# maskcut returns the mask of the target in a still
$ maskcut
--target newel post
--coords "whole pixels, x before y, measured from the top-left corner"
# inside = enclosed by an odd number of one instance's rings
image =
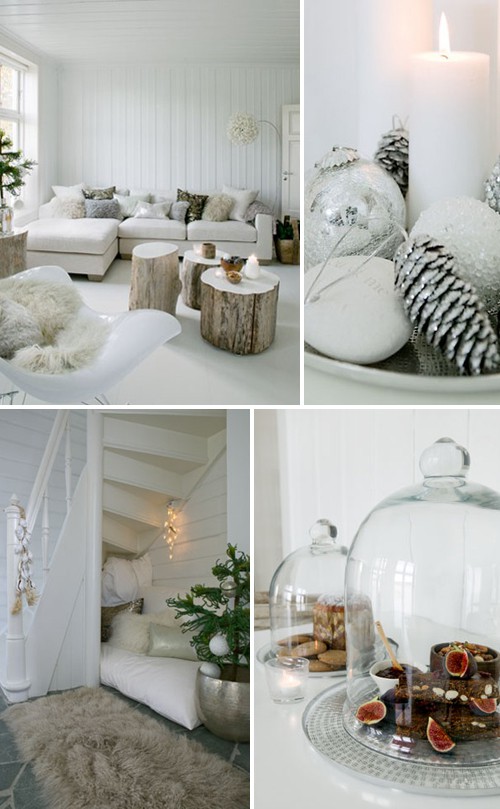
[[[21,513],[19,501],[14,493],[10,499],[10,504],[5,510],[7,521],[7,545],[6,552],[7,574],[7,611],[6,656],[6,665],[5,680],[2,684],[2,688],[8,701],[12,703],[24,701],[28,699],[31,683],[27,676],[26,669],[25,640],[22,609],[16,613],[12,612],[16,598],[16,588],[18,577],[18,570],[19,556],[15,553],[16,543],[16,530],[19,524]]]

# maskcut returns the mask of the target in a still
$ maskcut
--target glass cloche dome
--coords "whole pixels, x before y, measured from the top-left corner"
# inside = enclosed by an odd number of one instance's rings
[[[325,519],[321,519],[310,528],[311,544],[300,548],[287,556],[276,570],[272,579],[269,592],[271,632],[271,655],[277,656],[308,657],[310,662],[309,670],[312,675],[333,675],[340,672],[345,675],[346,657],[344,607],[344,589],[347,548],[337,540],[337,528]]]
[[[381,502],[362,523],[351,547],[346,565],[346,626],[348,657],[347,697],[343,716],[344,728],[361,744],[392,757],[437,765],[486,764],[500,761],[500,714],[498,709],[500,657],[500,494],[466,479],[470,459],[467,450],[445,437],[424,451],[419,462],[425,480],[419,485],[398,492]],[[377,632],[370,634],[359,617],[360,610],[371,609]]]

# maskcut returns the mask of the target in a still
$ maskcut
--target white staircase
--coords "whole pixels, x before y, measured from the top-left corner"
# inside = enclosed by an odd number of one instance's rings
[[[55,411],[54,427],[27,508],[28,527],[33,526],[34,579],[41,591],[37,606],[14,616],[7,608],[7,631],[0,640],[0,652],[4,665],[0,669],[0,685],[10,701],[19,701],[56,689],[99,684],[100,571],[103,557],[110,555],[140,556],[149,551],[159,564],[161,583],[186,581],[188,587],[206,555],[220,555],[226,541],[225,469],[226,411],[87,411],[87,462],[73,491],[72,455],[70,433],[65,429],[69,411]],[[165,564],[164,522],[167,502],[174,501],[183,525],[183,507],[189,502],[190,514],[170,562]],[[51,536],[51,473],[55,462],[59,479],[63,470],[67,490],[58,495],[56,508],[60,510],[62,499],[69,509],[56,542]],[[8,559],[7,603],[12,607],[14,578],[17,562],[12,553]],[[197,530],[205,540],[201,554],[197,550]],[[17,512],[11,522],[13,532],[18,519]]]

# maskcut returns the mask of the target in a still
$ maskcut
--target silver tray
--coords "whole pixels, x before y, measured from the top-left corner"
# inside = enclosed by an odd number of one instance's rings
[[[500,374],[487,374],[471,377],[458,375],[453,365],[445,360],[438,351],[428,346],[423,338],[413,335],[407,344],[393,356],[379,363],[365,366],[333,359],[322,354],[306,343],[304,349],[304,362],[309,367],[334,376],[372,385],[425,392],[459,393],[463,394],[481,392],[500,391]]]
[[[440,766],[397,760],[381,753],[372,751],[356,740],[345,730],[342,719],[342,711],[346,696],[346,687],[342,684],[329,687],[308,704],[303,715],[302,724],[305,734],[315,749],[334,764],[378,785],[389,785],[407,791],[425,794],[456,797],[459,792],[461,797],[474,796],[484,796],[500,794],[500,764],[493,764],[469,766],[462,764],[454,766],[448,762],[446,766]]]

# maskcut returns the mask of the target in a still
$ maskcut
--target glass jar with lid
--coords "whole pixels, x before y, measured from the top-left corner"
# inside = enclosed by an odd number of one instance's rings
[[[469,452],[450,439],[444,437],[422,453],[420,464],[424,482],[385,498],[364,520],[350,549],[346,567],[346,626],[348,657],[347,695],[343,717],[344,727],[357,741],[371,749],[396,758],[437,765],[484,764],[500,761],[500,714],[498,709],[500,665],[500,494],[468,480]],[[369,636],[359,620],[360,609],[370,609],[379,631]],[[383,641],[388,637],[395,642],[387,648]]]
[[[311,543],[289,554],[278,567],[272,579],[269,592],[271,637],[271,655],[276,656],[307,657],[309,661],[309,672],[313,675],[326,675],[345,674],[346,656],[344,606],[345,563],[348,549],[338,541],[336,527],[327,519],[320,519],[310,529]]]

